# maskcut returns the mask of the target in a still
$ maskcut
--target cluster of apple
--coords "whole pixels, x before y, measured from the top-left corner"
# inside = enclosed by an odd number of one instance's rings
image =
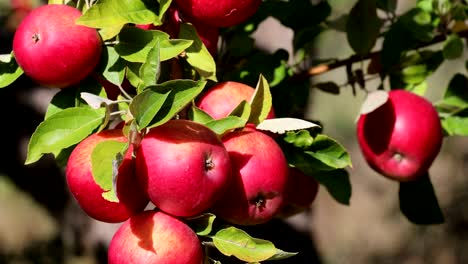
[[[142,131],[130,130],[127,124],[115,127],[109,126],[90,135],[76,145],[68,158],[65,174],[70,191],[80,206],[90,217],[103,222],[122,224],[111,241],[108,253],[110,263],[202,263],[205,257],[201,241],[185,220],[206,213],[210,213],[230,224],[237,225],[254,225],[266,223],[275,217],[289,217],[310,207],[318,191],[318,182],[289,165],[281,148],[273,135],[258,129],[250,123],[240,128],[231,130],[220,135],[205,125],[192,120],[173,118],[163,124]],[[45,86],[65,88],[75,85],[90,76],[96,77],[94,71],[100,61],[103,43],[96,29],[78,25],[74,22],[82,15],[79,10],[66,5],[48,4],[32,10],[19,26],[14,37],[13,52],[18,64],[30,78]],[[199,27],[198,35],[212,53],[216,52],[218,28],[236,25],[250,17],[260,5],[261,0],[238,1],[230,0],[216,2],[177,0],[168,13],[168,23],[159,28],[175,35],[182,15]],[[256,89],[242,83],[227,81],[217,83],[198,97],[196,106],[214,119],[226,118],[242,101],[251,101]],[[97,181],[100,177],[109,177],[108,171],[112,171],[112,191],[105,191]],[[114,150],[118,158],[99,160],[100,152]],[[135,25],[143,29],[155,29],[154,25]],[[118,95],[107,89],[109,99],[115,99]],[[272,108],[267,118],[274,118],[275,114]],[[98,77],[99,81],[105,84],[106,80]],[[150,204],[155,205],[154,209],[147,209]]]
[[[107,200],[103,195],[103,191],[94,180],[92,165],[92,155],[99,143],[104,141],[129,142],[120,129],[110,129],[91,135],[76,146],[70,156],[66,170],[67,182],[71,192],[86,213],[97,220],[114,223],[125,221],[114,236],[109,247],[109,263],[127,263],[128,257],[139,263],[139,259],[156,263],[159,258],[172,263],[201,263],[203,256],[202,246],[193,231],[182,220],[209,212],[234,225],[253,225],[265,223],[275,217],[289,217],[310,207],[318,191],[318,183],[312,178],[289,166],[281,149],[272,136],[249,125],[242,129],[228,132],[221,138],[209,128],[192,120],[174,119],[162,125],[150,129],[138,144],[131,144],[124,156],[114,183],[118,202]],[[224,117],[242,101],[250,98],[254,93],[254,88],[237,82],[222,82],[212,87],[197,101],[197,105],[207,113],[218,118]],[[157,207],[153,210],[146,211],[149,201]],[[171,262],[171,256],[181,262]],[[268,116],[274,117],[273,109]]]

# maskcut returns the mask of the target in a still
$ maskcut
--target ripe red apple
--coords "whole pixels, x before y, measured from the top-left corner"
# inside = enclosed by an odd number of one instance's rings
[[[239,82],[231,81],[224,81],[216,84],[203,93],[201,97],[197,100],[196,105],[215,119],[220,119],[226,117],[244,100],[249,102],[255,93],[255,88]],[[274,109],[272,108],[268,114],[267,119],[275,117]]]
[[[212,211],[219,217],[234,224],[245,225],[252,225],[264,223],[272,219],[279,211],[283,203],[286,188],[288,171],[288,164],[280,147],[273,138],[251,127],[247,127],[241,130],[230,132],[223,137],[222,140],[228,152],[231,159],[232,175],[227,189],[223,196],[218,200],[212,208]]]
[[[51,5],[43,5],[31,11],[22,21],[15,33],[13,41],[13,50],[16,60],[19,65],[30,78],[43,85],[53,87],[63,88],[79,82],[88,76],[94,69],[99,61],[102,48],[102,42],[98,33],[95,29],[75,24],[75,21],[82,15],[78,9],[65,5],[49,4]]]
[[[168,11],[166,20],[162,26],[155,26],[152,24],[140,25],[136,25],[136,27],[146,30],[150,30],[155,29],[163,31],[169,34],[173,38],[178,38],[180,25],[183,21],[191,23],[195,28],[201,40],[211,54],[215,55],[217,51],[218,42],[219,38],[219,28],[215,27],[196,21],[192,21],[185,19],[187,18],[182,19],[179,11],[176,6],[171,6]]]
[[[134,164],[131,153],[133,149],[129,149],[118,171],[117,181],[116,185],[119,202],[111,202],[102,197],[103,191],[95,181],[92,174],[92,162],[91,155],[96,145],[101,142],[108,140],[112,140],[126,143],[127,139],[118,128],[112,130],[104,130],[98,133],[93,134],[82,141],[75,147],[70,156],[66,168],[66,178],[69,189],[81,208],[91,217],[104,222],[115,223],[124,221],[136,213],[144,210],[149,201],[147,197],[139,186],[135,175]]]
[[[194,216],[208,209],[223,192],[230,175],[230,163],[228,154],[218,135],[202,124],[187,120],[172,120],[162,125],[153,128],[144,136],[136,153],[136,164],[137,174],[141,184],[154,204],[163,211],[176,216]]]
[[[184,14],[195,20],[214,27],[229,27],[237,25],[245,21],[255,14],[262,2],[262,0],[174,0]]]
[[[178,219],[163,212],[162,211],[145,211],[137,215],[133,216],[121,225],[111,239],[108,250],[108,264],[137,264],[146,263],[151,264],[155,263],[166,264],[202,264],[204,257],[203,249],[199,240],[195,232],[187,225]]]
[[[371,112],[360,116],[357,125],[357,134],[358,142],[364,157],[370,166],[379,173],[391,179],[399,181],[413,181],[427,172],[440,150],[442,143],[443,136],[440,122],[437,111],[427,99],[405,90],[392,90],[386,103]]]
[[[281,210],[277,215],[278,217],[283,218],[289,217],[304,211],[310,208],[316,197],[319,189],[319,183],[313,178],[305,174],[300,170],[294,167],[289,167],[289,173],[287,181],[285,195],[283,205]]]

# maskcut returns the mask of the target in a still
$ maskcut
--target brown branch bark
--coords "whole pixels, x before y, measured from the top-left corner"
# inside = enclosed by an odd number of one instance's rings
[[[322,74],[341,67],[354,64],[355,63],[371,59],[375,57],[380,55],[381,51],[375,51],[364,55],[359,55],[355,54],[345,59],[317,65],[303,71],[299,72],[293,76],[293,79],[298,80],[303,80]],[[445,41],[447,37],[445,34],[436,36],[429,42],[422,43],[416,46],[415,49],[427,47]],[[461,37],[468,38],[468,29],[456,33]]]

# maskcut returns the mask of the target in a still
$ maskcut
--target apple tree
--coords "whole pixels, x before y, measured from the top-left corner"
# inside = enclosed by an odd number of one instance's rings
[[[255,0],[245,1],[223,0],[126,0],[51,0],[29,12],[16,31],[11,52],[0,56],[0,89],[8,89],[22,74],[41,85],[57,88],[57,92],[49,103],[44,118],[30,138],[25,164],[33,164],[46,155],[52,155],[60,166],[69,169],[79,163],[79,181],[87,177],[87,185],[97,190],[101,205],[86,204],[106,221],[105,204],[123,203],[117,183],[125,160],[134,159],[137,174],[124,185],[146,185],[141,192],[148,196],[143,205],[150,201],[164,214],[170,193],[178,194],[167,215],[177,215],[176,202],[188,200],[180,193],[196,183],[186,179],[197,173],[190,169],[180,175],[175,171],[191,166],[188,158],[175,161],[166,155],[189,152],[148,141],[180,134],[179,142],[202,142],[192,135],[200,133],[200,125],[216,135],[213,144],[230,153],[231,169],[239,174],[245,186],[255,185],[252,197],[243,192],[246,203],[233,218],[224,216],[231,215],[243,191],[213,191],[217,196],[196,210],[191,209],[176,217],[194,232],[203,246],[248,263],[292,258],[301,252],[287,252],[275,246],[274,242],[251,236],[243,227],[260,225],[274,218],[285,218],[302,211],[312,203],[319,185],[338,203],[348,206],[352,193],[351,178],[352,157],[342,144],[323,131],[327,124],[317,120],[305,120],[305,111],[312,88],[339,96],[342,87],[333,80],[317,83],[313,77],[333,69],[345,71],[347,78],[346,87],[365,95],[356,129],[362,149],[370,167],[399,185],[400,212],[415,225],[442,224],[444,220],[428,171],[439,152],[444,137],[467,135],[468,77],[462,71],[450,77],[440,99],[435,104],[424,98],[429,87],[427,80],[443,64],[451,60],[462,59],[467,31],[468,5],[467,1],[419,0],[406,10],[399,13],[397,0],[357,0],[346,15],[332,21],[332,6],[326,1],[294,0]],[[292,52],[281,49],[270,52],[258,48],[252,35],[267,18],[273,18],[293,31]],[[346,33],[348,43],[355,54],[347,58],[329,59],[315,57],[314,44],[320,34],[328,30],[340,30]],[[229,104],[226,100],[239,96],[238,86],[245,85],[256,88],[230,106],[225,115],[216,118],[200,105],[200,99],[220,84],[230,86],[224,99],[214,99],[207,105],[215,113]],[[158,232],[152,227],[145,228],[143,218],[139,208],[117,222],[130,221],[119,236],[128,239],[131,220],[142,223],[141,232]],[[252,172],[243,172],[243,166],[265,151],[267,159]],[[204,152],[204,170],[217,170],[213,152]],[[287,203],[288,193],[311,198],[302,204]],[[287,191],[286,183],[296,175],[306,176],[306,180]],[[262,133],[237,145],[237,133]],[[114,242],[111,259],[123,260],[113,255],[126,250],[119,242]],[[102,137],[91,147],[79,146],[94,134]],[[158,178],[156,186],[151,186],[153,169],[160,175],[171,174],[165,179]],[[108,130],[118,130],[118,140],[104,139]],[[265,138],[272,150],[254,149],[265,142],[257,138]],[[171,176],[181,181],[176,186],[164,186]],[[380,83],[374,87],[366,81],[376,77]],[[221,263],[207,254],[205,263]],[[175,126],[175,120],[183,120],[191,125]],[[73,151],[84,149],[81,158]],[[228,199],[228,206],[215,203]],[[172,173],[162,173],[169,165]],[[81,193],[79,185],[72,194]],[[261,221],[254,216],[267,215]],[[199,188],[200,198],[206,194]]]

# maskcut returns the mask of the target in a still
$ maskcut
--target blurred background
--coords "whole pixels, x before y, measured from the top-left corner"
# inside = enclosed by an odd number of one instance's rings
[[[468,209],[468,180],[466,176],[468,168],[468,139],[460,137],[445,138],[442,150],[430,170],[431,179],[442,210],[446,219],[445,224],[429,226],[418,226],[411,223],[400,213],[398,199],[398,184],[382,177],[371,170],[360,155],[355,136],[355,122],[365,95],[362,91],[354,95],[350,87],[343,86],[339,95],[333,95],[311,88],[308,108],[304,110],[305,117],[321,121],[324,125],[324,133],[338,140],[350,152],[354,167],[349,170],[352,189],[350,206],[339,205],[322,187],[310,210],[285,220],[275,220],[268,224],[248,230],[252,235],[270,240],[283,250],[300,252],[298,256],[278,263],[291,263],[302,264],[313,263],[336,264],[355,263],[454,264],[468,263]],[[1,147],[0,156],[0,264],[44,264],[48,263],[85,264],[106,263],[106,246],[119,224],[110,224],[92,220],[82,212],[68,192],[62,169],[58,167],[53,158],[46,156],[36,163],[28,166],[23,166],[28,140],[35,129],[42,120],[49,101],[57,91],[50,88],[39,87],[24,76],[8,87],[0,90],[0,110],[2,121],[0,128]],[[29,9],[23,7],[34,7],[43,3],[38,0],[28,0],[18,1],[0,0],[0,54],[10,54],[14,30]],[[272,51],[282,48],[290,51],[292,32],[273,19],[267,19],[254,34],[258,48]],[[320,35],[315,48],[316,56],[320,58],[348,58],[352,53],[343,32],[329,30]],[[439,99],[449,81],[448,77],[456,72],[465,71],[465,61],[457,60],[443,65],[430,79],[427,97],[434,102]],[[340,68],[312,78],[311,83],[332,80],[338,83],[346,84],[346,74],[344,68]],[[332,16],[337,18],[350,10],[355,1],[345,0],[329,0],[333,8]],[[398,1],[398,11],[402,12],[409,6],[414,6],[414,1]],[[365,84],[370,88],[379,84],[371,81]]]

